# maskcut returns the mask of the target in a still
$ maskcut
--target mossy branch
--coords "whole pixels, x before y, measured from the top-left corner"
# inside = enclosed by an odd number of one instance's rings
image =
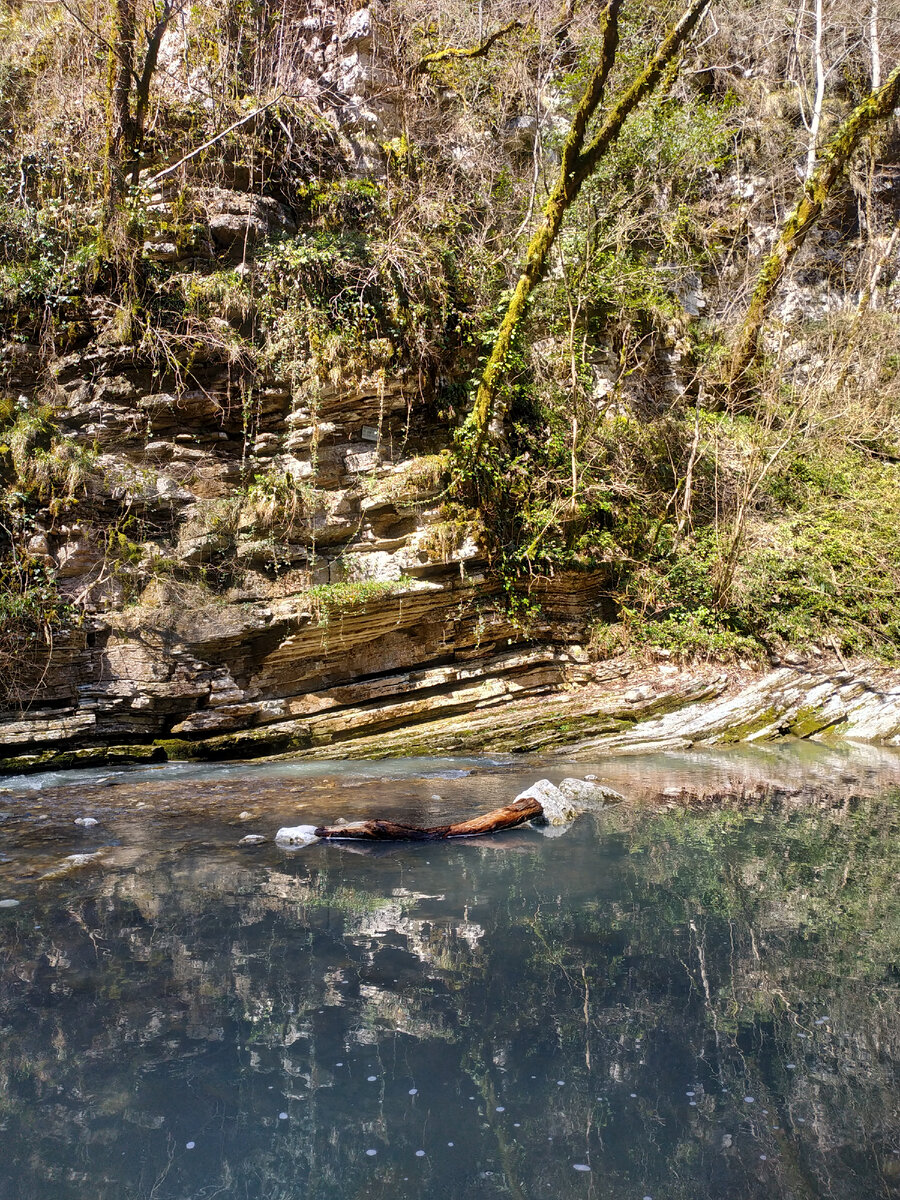
[[[544,272],[549,252],[555,242],[565,216],[585,181],[615,142],[626,120],[638,103],[652,91],[706,11],[708,0],[695,0],[663,41],[643,71],[611,110],[594,139],[584,148],[588,124],[602,102],[608,78],[615,61],[618,44],[618,16],[622,0],[609,0],[604,15],[600,58],[585,88],[563,148],[558,176],[545,206],[541,221],[528,246],[520,275],[499,328],[479,385],[470,422],[475,452],[480,451],[497,414],[497,402],[505,373],[508,356],[532,291]]]
[[[900,64],[898,64],[880,89],[872,93],[856,107],[831,138],[817,167],[804,185],[798,201],[784,223],[774,248],[761,267],[746,315],[734,348],[727,383],[732,388],[741,390],[757,357],[762,327],[788,265],[802,246],[810,230],[819,219],[833,186],[843,173],[862,137],[875,123],[890,116],[900,101]]]
[[[425,55],[416,65],[413,69],[413,74],[421,74],[438,64],[453,59],[475,59],[487,55],[496,42],[514,30],[524,27],[524,22],[518,19],[514,19],[489,36],[477,46],[465,48],[450,47]]]
[[[661,44],[640,75],[634,81],[607,116],[598,132],[579,157],[576,176],[577,189],[592,174],[617,138],[626,120],[642,100],[653,92],[706,12],[709,0],[697,0],[686,11]]]

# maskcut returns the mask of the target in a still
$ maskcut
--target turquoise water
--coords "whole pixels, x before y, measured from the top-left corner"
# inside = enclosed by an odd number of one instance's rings
[[[415,819],[484,810],[513,796],[537,775],[506,764],[423,761],[391,767],[170,769],[45,781],[40,789],[10,786],[0,800],[5,875],[0,898],[19,902],[0,909],[0,1196],[5,1200],[223,1197],[248,1200],[446,1197],[644,1198],[900,1197],[900,920],[897,792],[886,784],[862,789],[845,779],[814,798],[777,786],[719,809],[684,806],[647,784],[638,800],[580,820],[556,838],[530,828],[478,841],[369,848],[319,844],[294,852],[236,845],[245,832],[273,833],[279,824],[378,813]],[[668,760],[660,768],[668,782],[692,764]],[[68,854],[100,854],[72,867]]]

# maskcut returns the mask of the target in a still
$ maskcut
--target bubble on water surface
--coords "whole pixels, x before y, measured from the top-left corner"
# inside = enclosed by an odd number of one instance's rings
[[[410,1096],[414,1096],[418,1093],[418,1089],[416,1088],[411,1088],[408,1093]]]
[[[503,1106],[496,1106],[495,1111],[498,1112],[503,1112],[505,1111],[505,1107]]]
[[[277,1115],[279,1120],[288,1120],[288,1112],[281,1112]]]
[[[420,1149],[415,1152],[415,1156],[418,1157],[424,1157],[426,1152],[422,1149]]]
[[[755,1103],[755,1099],[753,1097],[749,1096],[745,1096],[744,1098],[744,1102],[750,1104]]]
[[[577,1171],[584,1172],[590,1172],[591,1170],[590,1166],[586,1164],[578,1163],[573,1164],[573,1169]]]
[[[191,1150],[195,1148],[195,1142],[193,1141],[189,1141],[184,1145],[186,1145],[186,1149]]]
[[[635,1093],[630,1093],[630,1098],[637,1098],[637,1094]]]
[[[366,1150],[366,1155],[371,1157],[377,1155],[377,1149],[371,1148]]]
[[[372,1082],[376,1081],[377,1080],[377,1076],[373,1075],[371,1075],[367,1077],[367,1081]]]
[[[786,1069],[791,1070],[795,1070],[796,1068],[796,1064],[792,1063],[788,1063],[787,1065],[786,1063]]]
[[[557,1080],[557,1086],[565,1086],[565,1081],[561,1080]]]
[[[454,1142],[451,1141],[447,1143],[448,1148],[449,1147],[454,1147]]]
[[[760,1156],[759,1157],[761,1161],[767,1161],[767,1155],[765,1154],[760,1154]]]

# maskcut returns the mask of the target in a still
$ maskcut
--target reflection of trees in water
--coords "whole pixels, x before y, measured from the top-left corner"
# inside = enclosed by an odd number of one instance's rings
[[[767,807],[712,813],[606,814],[600,843],[583,826],[554,843],[518,835],[504,849],[456,846],[384,857],[323,852],[251,866],[213,850],[181,857],[149,852],[131,871],[44,885],[36,906],[2,923],[0,1115],[16,1167],[0,1197],[179,1197],[191,1195],[343,1197],[418,1194],[454,1196],[582,1196],[586,1186],[570,1164],[590,1160],[596,1195],[689,1197],[859,1197],[900,1195],[897,1068],[900,917],[896,804],[890,797],[831,812],[792,811],[776,799]],[[420,1140],[430,1154],[411,1170]]]

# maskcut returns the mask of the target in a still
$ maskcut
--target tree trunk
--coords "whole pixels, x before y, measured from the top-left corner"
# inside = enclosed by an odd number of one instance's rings
[[[543,816],[543,808],[537,799],[525,797],[501,808],[467,821],[433,827],[418,827],[380,820],[363,821],[352,824],[315,828],[315,837],[336,840],[395,841],[431,841],[457,837],[468,837],[489,834],[516,827]]]
[[[773,250],[763,264],[733,354],[727,382],[731,387],[740,389],[757,357],[761,329],[785,271],[821,214],[833,186],[843,173],[851,156],[865,133],[878,121],[889,116],[900,100],[900,65],[897,65],[879,90],[869,95],[846,119],[825,148],[818,166],[804,185],[799,201],[786,220]]]
[[[107,224],[113,219],[125,193],[125,165],[133,140],[133,122],[131,112],[131,92],[134,72],[135,32],[136,21],[134,0],[114,0],[109,79],[109,122],[107,134],[107,167],[106,196]]]
[[[136,92],[135,113],[129,150],[134,160],[132,182],[136,186],[139,178],[140,164],[140,154],[142,149],[144,130],[149,103],[152,80],[157,68],[160,48],[174,10],[174,0],[163,0],[156,25],[148,33],[142,71],[136,83]]]
[[[805,178],[810,179],[815,169],[818,140],[825,94],[826,78],[823,55],[824,15],[824,0],[815,0],[815,29],[813,57],[816,80],[816,85],[809,131],[809,140]]]
[[[608,76],[615,60],[618,43],[618,15],[622,0],[609,0],[604,16],[601,57],[587,84],[564,146],[558,176],[545,207],[542,219],[529,244],[521,273],[498,331],[478,389],[470,422],[476,453],[482,447],[494,420],[501,416],[497,403],[514,337],[524,314],[532,291],[544,272],[549,252],[557,237],[566,213],[576,198],[583,184],[615,142],[626,120],[634,109],[654,88],[704,14],[709,0],[695,0],[661,44],[643,71],[627,90],[607,116],[599,131],[585,149],[584,144],[588,124],[602,101]]]

